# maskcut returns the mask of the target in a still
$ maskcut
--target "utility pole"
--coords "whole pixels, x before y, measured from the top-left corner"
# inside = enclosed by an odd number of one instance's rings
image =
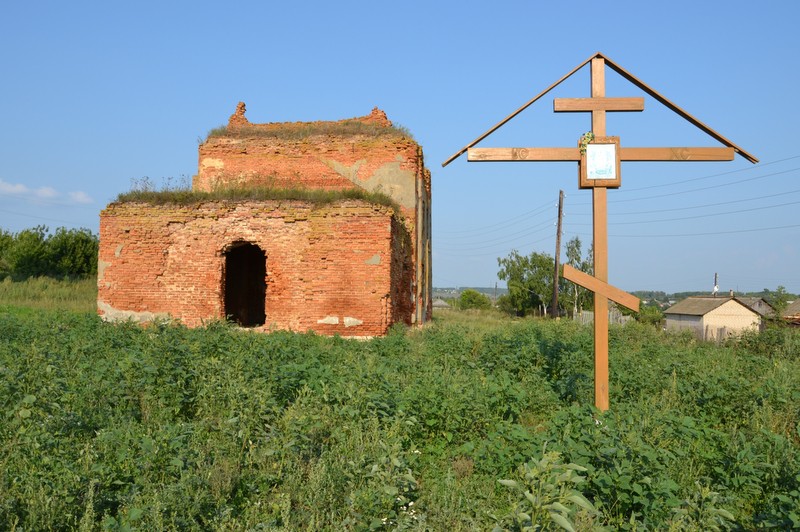
[[[562,229],[563,207],[564,192],[560,189],[559,193],[558,214],[556,241],[556,246],[554,264],[552,307],[551,316],[555,317],[559,317],[558,308],[558,282],[560,277],[559,273],[560,261],[560,245]]]

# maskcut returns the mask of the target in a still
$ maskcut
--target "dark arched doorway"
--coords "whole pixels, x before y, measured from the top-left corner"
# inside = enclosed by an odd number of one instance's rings
[[[246,242],[237,242],[232,245],[225,254],[224,308],[226,317],[244,327],[253,327],[265,325],[266,269],[266,253],[256,245]]]

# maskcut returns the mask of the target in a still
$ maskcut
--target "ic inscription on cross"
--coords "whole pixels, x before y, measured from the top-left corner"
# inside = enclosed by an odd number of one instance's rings
[[[562,268],[563,277],[594,292],[594,329],[595,407],[604,411],[609,408],[608,373],[608,302],[611,300],[635,311],[639,310],[639,299],[608,283],[607,189],[621,186],[620,161],[731,161],[737,152],[755,164],[757,159],[695,119],[598,52],[445,162],[444,167],[467,150],[469,162],[514,161],[570,161],[578,163],[580,188],[593,190],[593,210],[594,277],[566,265]],[[591,112],[591,135],[583,135],[574,148],[474,148],[475,145],[581,68],[591,62],[591,98],[555,98],[554,112]],[[619,137],[606,137],[606,112],[635,112],[644,110],[644,97],[607,98],[605,94],[605,69],[607,65],[665,105],[725,145],[727,147],[700,147],[637,148],[621,146]]]

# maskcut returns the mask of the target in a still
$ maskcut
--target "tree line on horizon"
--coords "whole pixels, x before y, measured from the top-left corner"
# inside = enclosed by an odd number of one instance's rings
[[[86,228],[70,229],[59,227],[52,234],[47,226],[38,226],[13,233],[0,228],[0,280],[9,278],[13,281],[20,281],[37,277],[49,277],[57,279],[81,279],[97,274],[99,237]]]

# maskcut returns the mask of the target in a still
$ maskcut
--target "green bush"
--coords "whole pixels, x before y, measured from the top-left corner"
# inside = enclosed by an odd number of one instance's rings
[[[58,228],[54,234],[49,234],[46,226],[41,225],[30,229],[26,229],[14,234],[0,231],[0,279],[10,277],[17,281],[37,277],[46,276],[58,279],[73,279],[86,278],[97,273],[99,238],[86,229],[74,229]]]
[[[462,291],[459,297],[459,308],[462,310],[474,309],[483,310],[489,310],[492,306],[491,300],[485,295],[473,289],[467,289]]]

